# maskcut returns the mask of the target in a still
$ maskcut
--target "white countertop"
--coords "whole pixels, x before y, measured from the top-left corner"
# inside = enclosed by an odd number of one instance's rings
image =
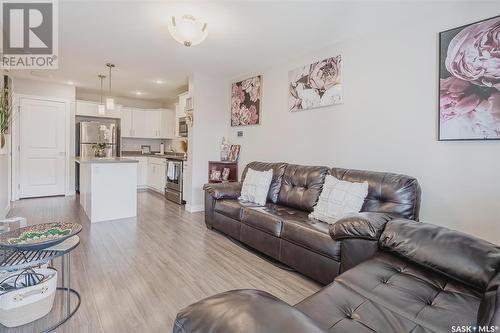
[[[101,158],[89,157],[76,157],[75,160],[76,162],[81,164],[86,163],[92,164],[95,163],[138,163],[138,161],[133,159],[120,157]]]

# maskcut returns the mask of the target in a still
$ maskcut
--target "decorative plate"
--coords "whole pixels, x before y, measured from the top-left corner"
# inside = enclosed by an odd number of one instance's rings
[[[39,250],[53,246],[78,233],[82,230],[82,226],[80,224],[65,222],[59,223],[45,223],[28,226],[10,231],[6,233],[0,234],[0,247],[7,247],[14,248],[18,250]]]

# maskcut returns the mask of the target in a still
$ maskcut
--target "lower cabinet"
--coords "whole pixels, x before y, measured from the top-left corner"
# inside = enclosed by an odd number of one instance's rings
[[[166,183],[166,160],[159,158],[148,158],[147,171],[147,185],[148,187],[163,194]]]
[[[164,190],[166,183],[166,160],[161,158],[147,157],[141,157],[128,157],[138,161],[137,174],[137,188],[140,189],[148,188],[164,194]]]

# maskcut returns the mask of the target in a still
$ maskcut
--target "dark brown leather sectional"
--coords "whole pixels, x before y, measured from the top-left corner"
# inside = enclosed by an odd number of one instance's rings
[[[369,249],[374,241],[378,245],[366,254],[369,258],[336,277],[334,282],[292,307],[266,292],[254,290],[236,290],[213,296],[183,309],[178,315],[173,329],[174,333],[269,333],[274,332],[301,333],[305,332],[364,333],[438,333],[461,332],[498,332],[500,324],[500,247],[468,235],[438,226],[401,219],[394,219],[386,223],[374,224],[369,222],[341,221],[330,228],[331,238],[337,241],[356,240],[360,246]]]
[[[348,216],[338,222],[346,221],[353,225],[367,223],[377,226],[397,217],[418,220],[420,203],[420,186],[415,178],[404,175],[318,166],[305,166],[282,163],[251,162],[247,165],[242,176],[243,181],[248,168],[260,171],[273,169],[273,177],[266,206],[262,207],[238,201],[242,183],[209,184],[205,185],[205,221],[208,228],[213,228],[291,267],[309,277],[324,284],[330,283],[341,272],[345,271],[366,258],[366,253],[377,247],[377,241],[361,242],[357,239],[341,241],[334,240],[329,236],[329,224],[307,218],[319,198],[326,175],[330,174],[341,180],[353,182],[369,182],[369,192],[360,213]],[[374,228],[372,236],[378,236]]]

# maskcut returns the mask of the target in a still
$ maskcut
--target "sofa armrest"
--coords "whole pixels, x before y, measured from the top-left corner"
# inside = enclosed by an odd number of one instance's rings
[[[174,323],[173,333],[221,333],[225,332],[240,333],[269,333],[274,332],[301,333],[307,332],[312,333],[327,333],[318,324],[299,310],[291,306],[268,293],[256,290],[234,290],[210,297],[191,305],[179,312]]]
[[[213,183],[205,184],[203,188],[207,192],[215,199],[236,199],[240,196],[242,184],[239,182],[230,182],[226,183]]]
[[[330,225],[329,230],[330,236],[335,240],[354,238],[372,240],[378,240],[384,229],[387,222],[397,217],[397,215],[385,213],[362,212],[347,216]]]

